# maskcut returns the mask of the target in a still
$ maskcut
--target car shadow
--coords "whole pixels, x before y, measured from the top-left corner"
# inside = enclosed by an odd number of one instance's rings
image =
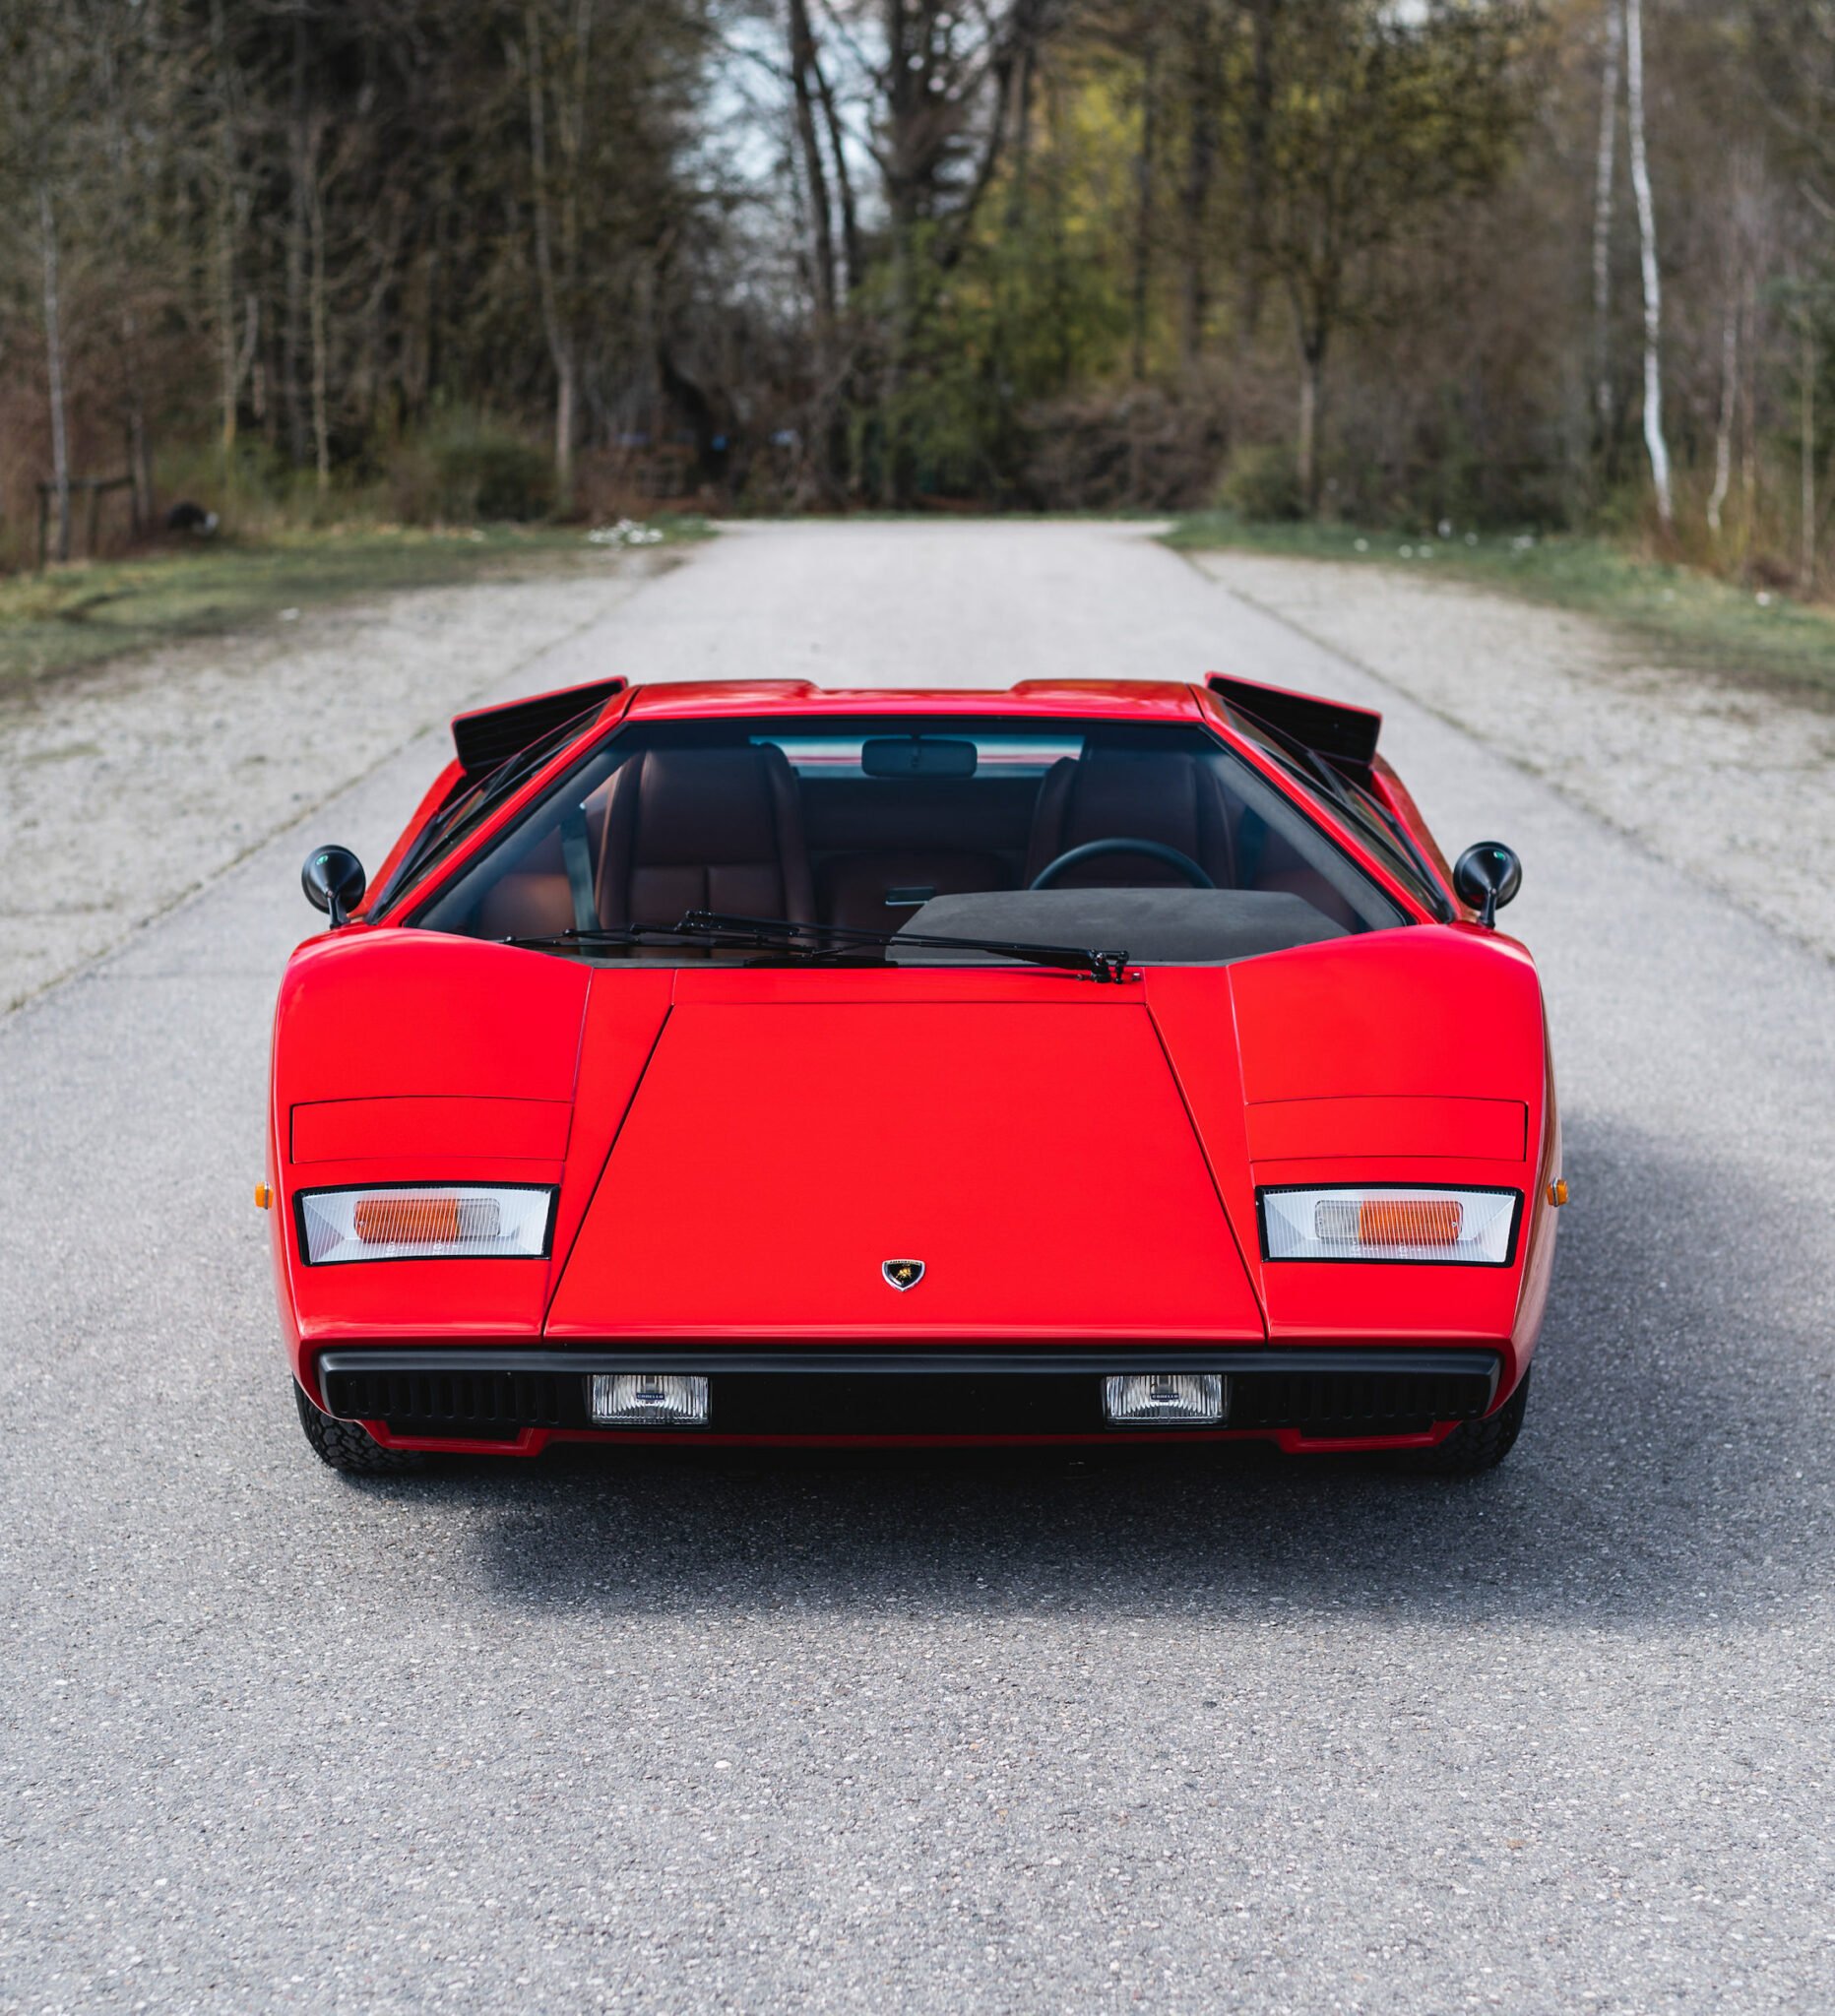
[[[1830,1581],[1822,1468],[1832,1398],[1825,1354],[1806,1327],[1824,1227],[1808,1201],[1757,1196],[1660,1141],[1579,1116],[1568,1122],[1567,1168],[1573,1188],[1525,1434],[1506,1465],[1477,1480],[1437,1480],[1356,1458],[1284,1458],[1253,1444],[1198,1452],[998,1454],[622,1451],[561,1446],[528,1467],[466,1461],[378,1489],[467,1507],[487,1593],[510,1607],[654,1614],[778,1611],[1298,1615],[1362,1610],[1475,1626],[1497,1617],[1610,1621],[1721,1618],[1797,1604]],[[1742,1255],[1740,1228],[1764,1223],[1769,1256],[1763,1273]]]

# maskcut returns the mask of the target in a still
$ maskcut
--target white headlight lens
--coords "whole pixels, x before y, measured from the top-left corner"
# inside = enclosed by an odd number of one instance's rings
[[[596,1423],[640,1426],[705,1426],[709,1419],[709,1381],[706,1376],[652,1372],[590,1375],[589,1408]]]
[[[1106,1417],[1113,1426],[1200,1425],[1221,1423],[1228,1404],[1228,1383],[1222,1374],[1168,1371],[1107,1376],[1103,1384]]]
[[[305,1257],[309,1264],[428,1257],[542,1257],[546,1252],[554,1190],[548,1186],[393,1185],[301,1193],[298,1199],[298,1219]]]
[[[1258,1190],[1265,1257],[1270,1260],[1364,1260],[1503,1266],[1512,1261],[1520,1193],[1514,1190],[1384,1185]]]

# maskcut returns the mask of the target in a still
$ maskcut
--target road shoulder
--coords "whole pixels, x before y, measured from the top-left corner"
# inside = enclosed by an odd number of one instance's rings
[[[1183,556],[1206,577],[1458,726],[1683,870],[1829,958],[1835,958],[1835,915],[1822,865],[1835,854],[1835,718],[1772,693],[1663,665],[1599,622],[1472,588],[1376,567],[1230,551],[1194,551]],[[1498,835],[1525,850],[1531,836]]]

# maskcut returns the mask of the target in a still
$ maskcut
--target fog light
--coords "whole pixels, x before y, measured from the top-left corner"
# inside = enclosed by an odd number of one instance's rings
[[[1108,1376],[1104,1381],[1105,1411],[1111,1426],[1194,1425],[1217,1424],[1224,1418],[1228,1400],[1228,1384],[1223,1374],[1168,1371]]]
[[[664,1427],[705,1426],[709,1418],[709,1379],[704,1376],[650,1372],[589,1376],[589,1409],[594,1422],[611,1425]]]

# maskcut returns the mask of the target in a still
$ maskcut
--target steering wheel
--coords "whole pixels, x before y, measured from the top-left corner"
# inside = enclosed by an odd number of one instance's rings
[[[1152,840],[1119,836],[1093,841],[1065,851],[1046,864],[1029,886],[1033,891],[1051,887],[1065,872],[1097,857],[1114,853],[1132,853],[1153,859],[1178,872],[1193,888],[1214,889],[1218,886],[1207,872],[1192,858],[1174,848]]]

